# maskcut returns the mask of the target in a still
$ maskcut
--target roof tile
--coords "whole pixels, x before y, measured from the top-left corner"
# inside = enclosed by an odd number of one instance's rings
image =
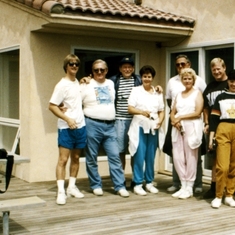
[[[66,14],[67,11],[74,14],[85,13],[90,13],[107,15],[119,16],[134,17],[141,18],[154,19],[164,21],[171,21],[181,23],[188,23],[194,25],[195,21],[193,18],[186,17],[177,15],[146,7],[139,5],[134,4],[124,0],[12,0],[23,3],[36,9],[42,11],[47,14],[55,13],[58,14]],[[60,11],[57,10],[60,9]]]

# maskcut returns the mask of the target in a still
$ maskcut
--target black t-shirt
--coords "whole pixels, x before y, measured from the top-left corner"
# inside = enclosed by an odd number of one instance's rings
[[[204,108],[208,109],[209,111],[209,115],[210,117],[211,110],[215,102],[217,96],[225,91],[225,88],[228,88],[227,81],[227,80],[223,81],[213,81],[207,85],[207,86],[203,93],[204,103]]]

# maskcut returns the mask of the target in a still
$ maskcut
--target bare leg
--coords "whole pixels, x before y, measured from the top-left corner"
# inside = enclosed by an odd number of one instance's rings
[[[79,169],[79,160],[81,153],[81,149],[74,149],[72,150],[71,151],[71,155],[70,159],[71,157],[70,170],[70,177],[75,177],[76,179]]]
[[[56,176],[57,180],[64,180],[65,178],[65,168],[70,154],[70,150],[66,148],[62,147],[59,147],[59,157],[58,162],[56,168]]]

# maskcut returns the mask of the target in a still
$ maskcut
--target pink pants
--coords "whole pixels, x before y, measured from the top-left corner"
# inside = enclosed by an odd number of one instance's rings
[[[196,178],[196,174],[198,157],[198,148],[194,149],[191,149],[188,144],[188,137],[194,129],[193,123],[189,122],[185,122],[184,128],[185,132],[183,136],[179,133],[177,141],[172,143],[173,147],[173,159],[175,168],[181,181],[189,181],[194,182]]]

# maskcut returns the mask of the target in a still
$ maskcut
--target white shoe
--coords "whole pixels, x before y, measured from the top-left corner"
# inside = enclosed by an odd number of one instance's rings
[[[84,194],[80,192],[80,190],[75,186],[71,187],[68,187],[67,190],[67,196],[70,197],[72,196],[78,198],[84,198]]]
[[[58,205],[62,205],[66,204],[66,198],[67,198],[65,194],[65,192],[58,192],[56,202]]]
[[[180,187],[172,186],[166,189],[168,190],[166,191],[170,192],[174,192],[180,189],[178,188]]]
[[[211,206],[214,208],[218,209],[221,205],[222,199],[221,198],[217,198],[217,197],[211,202]]]
[[[93,190],[93,194],[97,196],[102,196],[103,195],[103,191],[102,188],[97,188]]]
[[[129,192],[125,189],[123,188],[119,190],[118,193],[121,197],[129,197]]]
[[[140,185],[136,185],[134,188],[134,193],[138,195],[144,196],[147,195],[146,191],[142,188],[142,184]]]
[[[156,194],[160,191],[158,189],[154,187],[152,183],[148,183],[147,185],[146,183],[146,191],[147,191],[151,193]]]
[[[173,194],[172,193],[172,197],[177,198],[183,193],[184,189],[182,188],[176,192]]]
[[[233,198],[234,197],[225,197],[225,202],[224,200],[225,205],[227,205],[231,207],[235,207],[235,202]]]
[[[181,194],[180,194],[178,198],[181,199],[186,199],[191,197],[192,195],[192,189],[191,191],[187,189],[184,189]]]

